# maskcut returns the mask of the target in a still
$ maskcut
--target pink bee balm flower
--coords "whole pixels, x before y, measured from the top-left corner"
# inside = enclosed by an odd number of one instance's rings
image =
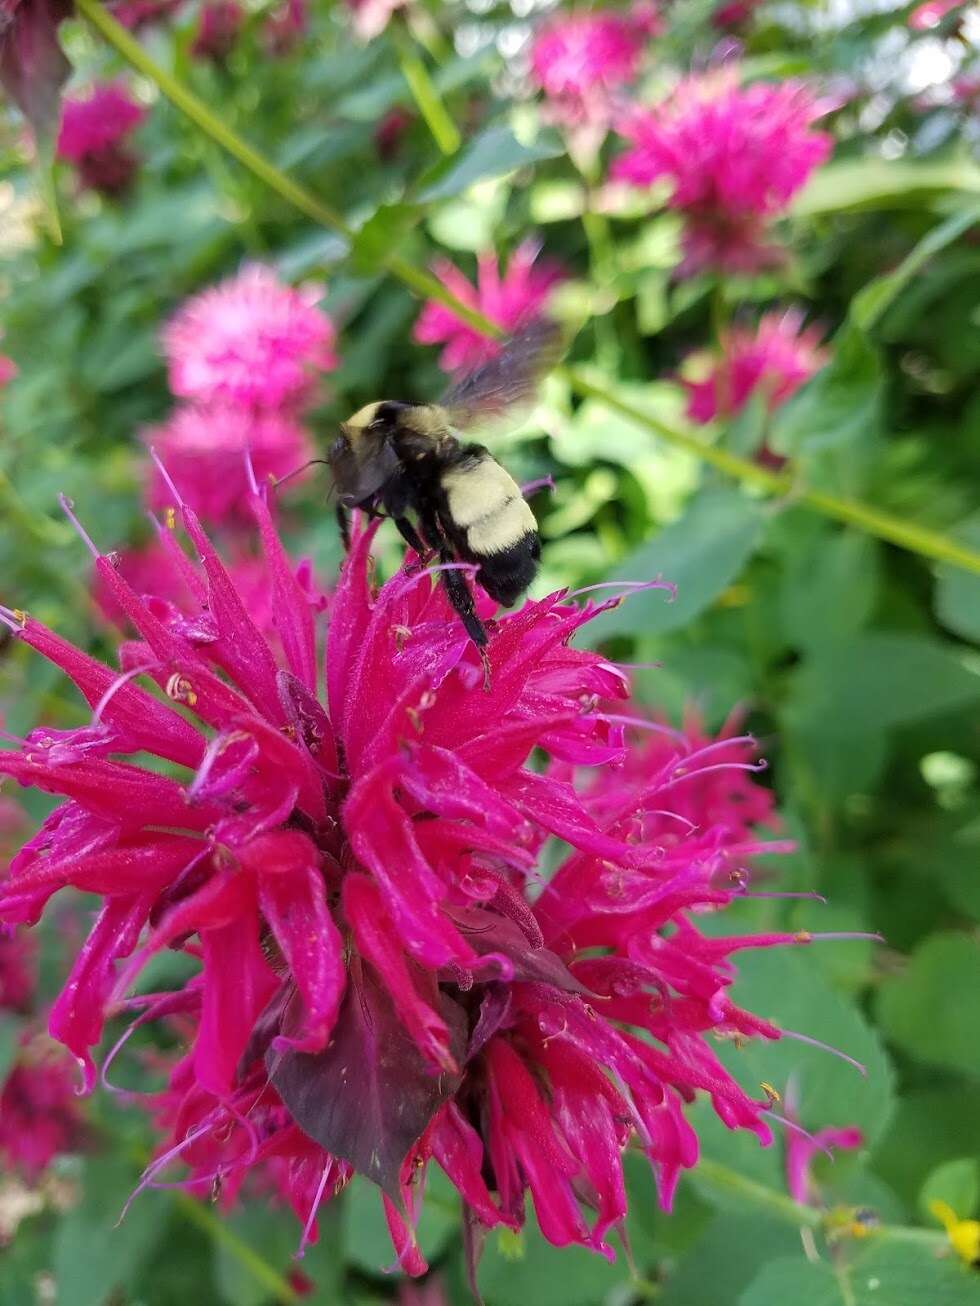
[[[548,260],[537,263],[539,247],[534,241],[524,241],[512,254],[505,273],[501,274],[497,258],[491,252],[479,256],[476,289],[466,278],[464,274],[447,259],[435,260],[433,270],[442,282],[462,303],[481,312],[505,332],[510,333],[537,316],[563,273],[557,264]],[[467,370],[493,356],[499,347],[496,342],[462,320],[450,309],[430,299],[424,306],[413,331],[413,339],[419,343],[444,345],[438,362],[444,371]]]
[[[770,413],[786,401],[826,363],[827,353],[820,345],[820,329],[814,326],[804,328],[802,313],[791,309],[781,313],[774,311],[763,316],[754,330],[736,327],[725,333],[722,355],[714,359],[707,374],[698,365],[701,361],[697,355],[691,357],[690,376],[681,376],[688,393],[687,415],[695,422],[706,423],[718,417],[730,417],[741,411],[752,395],[761,390]]]
[[[201,10],[197,31],[191,48],[192,54],[197,58],[210,60],[218,64],[223,64],[233,48],[245,21],[245,12],[236,0],[209,0]]]
[[[339,363],[334,351],[335,331],[329,318],[316,307],[323,288],[310,286],[294,289],[280,282],[271,268],[252,263],[235,276],[189,299],[165,327],[162,344],[168,361],[171,391],[177,396],[205,403],[226,403],[244,407],[273,408],[302,403],[309,398],[317,371],[335,368]]]
[[[269,51],[277,56],[285,55],[292,50],[307,32],[309,25],[308,0],[283,0],[271,13],[264,24],[264,34]]]
[[[0,1091],[0,1155],[7,1166],[17,1171],[29,1182],[35,1181],[57,1155],[76,1149],[82,1137],[82,1122],[77,1103],[71,1063],[60,1048],[56,1048],[44,1039],[28,1042]]]
[[[645,39],[660,29],[654,15],[652,24],[648,13],[641,22],[632,14],[600,10],[559,15],[544,25],[535,37],[531,51],[531,76],[549,98],[555,101],[562,115],[573,121],[606,117],[610,107],[610,93],[632,81],[636,74]]]
[[[248,486],[244,453],[248,451],[258,480],[278,479],[296,471],[314,455],[308,431],[287,413],[242,409],[224,404],[207,407],[192,405],[178,407],[163,425],[144,432],[144,443],[155,449],[181,482],[187,500],[208,523],[250,520],[247,508]],[[173,494],[156,471],[150,477],[149,506],[160,509],[173,506]]]
[[[688,269],[712,263],[730,270],[751,270],[773,260],[774,251],[763,244],[767,222],[784,211],[813,171],[831,154],[832,137],[812,130],[812,123],[830,109],[830,103],[816,100],[801,82],[739,86],[737,70],[726,69],[682,80],[670,96],[651,109],[636,109],[625,116],[617,128],[632,146],[613,163],[612,176],[641,188],[666,179],[673,188],[668,204],[684,213]]]
[[[0,609],[13,634],[67,672],[93,711],[81,728],[33,731],[18,749],[0,751],[0,773],[61,798],[0,885],[0,920],[36,923],[50,898],[67,884],[100,896],[104,905],[51,1013],[50,1030],[80,1060],[87,1088],[95,1082],[94,1052],[109,1013],[179,1029],[183,1051],[164,1088],[149,1100],[162,1140],[141,1188],[181,1162],[189,1191],[205,1196],[219,1176],[223,1201],[231,1202],[249,1177],[282,1193],[313,1236],[318,1208],[359,1172],[378,1185],[398,1261],[413,1276],[427,1269],[413,1232],[432,1160],[458,1188],[473,1226],[521,1226],[528,1192],[545,1238],[614,1256],[606,1236],[627,1213],[621,1151],[632,1143],[649,1157],[666,1207],[681,1169],[697,1164],[698,1142],[683,1105],[703,1093],[725,1125],[770,1141],[769,1102],[750,1099],[714,1055],[712,1036],[777,1039],[782,1031],[732,1003],[733,955],[745,947],[809,944],[812,934],[724,935],[699,923],[745,891],[748,861],[787,845],[761,841],[755,823],[772,823],[772,797],[751,782],[759,766],[750,737],[674,730],[623,713],[627,674],[598,654],[574,647],[575,633],[608,606],[559,591],[496,619],[484,596],[489,677],[434,574],[415,568],[373,587],[370,549],[377,525],[356,532],[330,607],[322,685],[315,621],[262,499],[254,487],[250,498],[272,591],[280,653],[267,642],[191,507],[179,511],[200,563],[173,560],[195,597],[196,620],[139,596],[94,544],[96,573],[139,635],[120,649],[121,672],[94,660],[24,613]],[[128,996],[144,965],[163,948],[183,949],[199,969],[181,989]],[[542,890],[540,854],[557,841],[565,853]],[[125,1034],[108,1055],[103,1074],[125,1045]]]
[[[0,353],[0,390],[18,375],[19,369],[12,359]]]
[[[144,118],[146,112],[130,95],[121,82],[96,83],[83,97],[65,97],[60,131],[57,142],[57,156],[74,164],[84,185],[108,195],[119,195],[128,188],[136,168],[136,160],[127,147],[128,137]]]
[[[36,980],[36,952],[33,939],[24,933],[19,932],[15,934],[0,934],[0,1011],[10,1012],[22,1015],[30,1013],[33,1005]]]
[[[394,13],[405,6],[408,0],[346,0],[347,8],[351,11],[355,33],[363,40],[372,40],[384,30]]]
[[[917,31],[929,30],[937,27],[951,14],[960,9],[966,9],[965,0],[928,0],[919,5],[909,14],[907,21],[909,27]]]

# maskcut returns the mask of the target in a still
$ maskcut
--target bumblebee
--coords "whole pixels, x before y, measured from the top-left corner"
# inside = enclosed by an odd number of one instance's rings
[[[558,357],[558,329],[539,318],[505,341],[497,356],[456,383],[438,405],[385,400],[366,405],[344,422],[327,458],[338,493],[338,520],[345,547],[349,547],[349,509],[357,507],[374,516],[390,516],[407,544],[423,559],[432,551],[446,564],[458,560],[476,565],[476,579],[489,596],[504,606],[510,606],[527,590],[536,572],[541,548],[535,520],[516,482],[482,444],[461,441],[460,430],[484,418],[500,416],[532,395],[537,380]],[[447,596],[473,642],[483,650],[488,638],[463,571],[449,569],[442,574]]]

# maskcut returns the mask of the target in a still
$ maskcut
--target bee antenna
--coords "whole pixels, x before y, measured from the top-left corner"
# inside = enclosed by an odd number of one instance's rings
[[[301,465],[285,475],[272,482],[272,488],[276,490],[303,472],[310,466],[318,464],[329,465],[329,460],[320,458],[314,458]]]

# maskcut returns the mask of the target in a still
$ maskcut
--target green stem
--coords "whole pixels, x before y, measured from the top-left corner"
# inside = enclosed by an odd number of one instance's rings
[[[343,217],[277,168],[229,127],[195,94],[169,72],[156,63],[122,25],[96,0],[77,0],[76,8],[123,58],[146,77],[153,81],[165,96],[206,134],[285,200],[318,223],[349,237],[352,233]]]
[[[776,495],[788,495],[830,517],[935,561],[951,563],[980,576],[980,553],[934,531],[908,523],[861,502],[798,486],[792,470],[772,471],[676,429],[591,382],[572,369],[558,369],[578,394],[594,397],[670,443],[684,449],[732,477]],[[201,100],[155,62],[97,0],[76,0],[77,8],[125,60],[153,82],[197,126],[284,199],[316,222],[349,238],[354,234],[343,217],[273,165],[221,121]],[[503,333],[482,314],[462,303],[431,274],[392,254],[381,265],[419,295],[438,301],[471,326],[494,339]]]
[[[716,1191],[737,1196],[781,1220],[797,1227],[818,1230],[824,1227],[825,1213],[818,1209],[799,1204],[789,1197],[708,1158],[701,1156],[692,1177]],[[882,1225],[866,1229],[863,1242],[884,1241],[912,1243],[937,1251],[948,1244],[944,1232],[908,1226]]]
[[[793,1199],[703,1156],[698,1161],[694,1177],[716,1190],[730,1193],[745,1199],[755,1206],[764,1208],[773,1215],[798,1227],[820,1228],[822,1221],[821,1211],[797,1203]]]
[[[728,475],[755,486],[770,494],[785,496],[816,509],[832,519],[858,527],[869,534],[935,561],[951,563],[980,576],[980,553],[939,532],[904,521],[860,501],[847,499],[800,484],[793,469],[773,471],[716,446],[708,445],[689,433],[679,430],[589,381],[575,369],[561,367],[560,372],[578,394],[594,398],[674,445],[684,449]]]
[[[290,1304],[300,1302],[300,1295],[285,1279],[226,1224],[220,1220],[205,1206],[186,1193],[180,1192],[175,1194],[175,1203],[183,1216],[203,1231],[216,1243],[222,1244],[268,1291],[278,1302]]]
[[[430,131],[437,146],[444,155],[451,156],[457,152],[461,144],[460,134],[444,104],[424,62],[419,55],[408,32],[396,19],[391,25],[391,32],[397,52],[401,71],[417,107]]]

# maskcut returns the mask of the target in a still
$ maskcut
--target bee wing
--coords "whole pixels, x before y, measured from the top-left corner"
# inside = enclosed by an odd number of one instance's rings
[[[542,378],[558,361],[562,352],[561,330],[556,323],[539,316],[507,338],[493,358],[459,379],[440,401],[453,426],[465,429],[485,420],[498,418],[511,409],[531,401]]]

